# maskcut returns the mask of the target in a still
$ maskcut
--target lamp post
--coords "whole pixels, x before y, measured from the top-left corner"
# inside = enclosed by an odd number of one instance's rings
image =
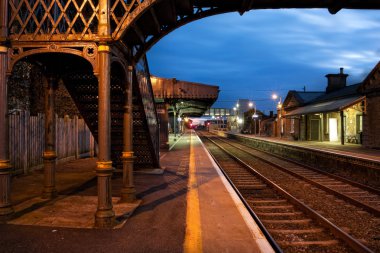
[[[235,119],[233,122],[236,122],[237,125],[237,115],[236,117],[237,111],[236,113],[237,109],[238,108],[234,107],[233,108]],[[230,126],[232,127],[232,125]],[[235,125],[235,124],[234,123],[234,125]],[[236,125],[236,127],[237,127],[237,126]],[[231,129],[232,129],[233,128],[231,128]]]
[[[256,103],[250,102],[249,103],[249,107],[252,108],[253,106],[254,110],[254,115],[253,113],[252,118],[254,121],[254,133],[256,136],[257,131],[256,126],[256,119],[260,116],[255,112],[257,112]],[[260,125],[259,128],[260,130]]]
[[[182,123],[181,125],[182,119],[183,118],[179,117],[177,118],[178,122],[178,129],[179,135],[181,135],[183,130]]]
[[[278,108],[276,109],[278,109],[282,107],[282,97],[277,95],[278,94],[272,94],[272,99],[276,101],[279,97],[279,100],[276,107]]]
[[[240,106],[238,102],[236,105],[237,112],[238,118],[240,115]]]
[[[283,128],[282,110],[282,100],[281,96],[276,95],[278,94],[273,94],[272,97],[272,99],[277,100],[279,97],[279,100],[276,107],[278,115],[278,117],[280,120],[280,136],[282,137],[284,129]]]

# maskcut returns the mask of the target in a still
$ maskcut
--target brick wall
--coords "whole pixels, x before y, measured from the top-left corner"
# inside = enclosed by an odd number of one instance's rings
[[[380,149],[380,94],[376,95],[378,96],[371,96],[367,97],[367,112],[363,117],[363,146],[371,148],[376,148]]]

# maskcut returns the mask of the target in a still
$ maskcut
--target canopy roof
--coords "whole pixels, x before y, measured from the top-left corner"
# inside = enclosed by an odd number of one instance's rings
[[[364,100],[366,98],[363,96],[355,96],[351,97],[342,99],[334,100],[318,103],[313,104],[297,108],[297,109],[287,112],[286,117],[290,116],[301,115],[316,113],[324,113],[329,112],[340,111],[345,109]]]

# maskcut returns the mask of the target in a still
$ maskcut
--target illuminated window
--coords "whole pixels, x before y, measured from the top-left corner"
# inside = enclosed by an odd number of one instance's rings
[[[357,115],[356,118],[356,129],[357,131],[355,132],[359,133],[362,132],[363,128],[363,116],[361,115]]]
[[[295,132],[294,128],[294,124],[295,122],[294,118],[291,118],[291,122],[290,126],[291,130],[290,128],[290,133],[294,133]]]

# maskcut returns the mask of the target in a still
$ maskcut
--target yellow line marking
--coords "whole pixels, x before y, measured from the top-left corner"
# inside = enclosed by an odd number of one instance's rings
[[[202,253],[202,243],[201,230],[200,213],[199,204],[198,187],[195,174],[195,159],[194,150],[192,144],[192,134],[190,134],[190,152],[189,175],[188,183],[187,204],[186,227],[185,241],[184,244],[184,253]]]

